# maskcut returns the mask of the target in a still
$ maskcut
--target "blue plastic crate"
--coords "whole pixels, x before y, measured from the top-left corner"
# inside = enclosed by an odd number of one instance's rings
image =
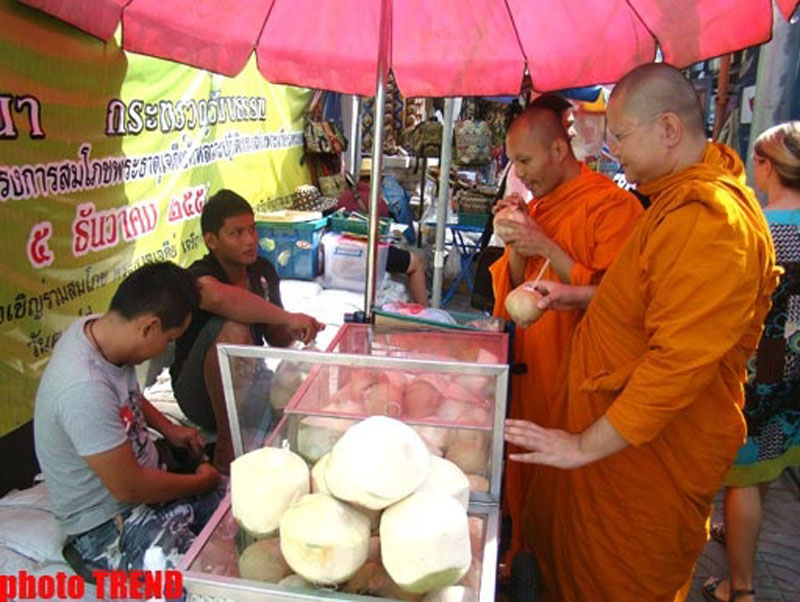
[[[301,222],[280,222],[256,221],[256,227],[259,241],[258,254],[267,259],[273,264],[281,278],[311,280],[320,274],[320,249],[319,245],[322,232],[329,220],[325,218]]]

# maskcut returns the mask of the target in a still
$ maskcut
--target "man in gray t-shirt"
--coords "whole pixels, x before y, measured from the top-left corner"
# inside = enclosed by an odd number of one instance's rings
[[[173,474],[160,469],[158,452],[148,433],[148,425],[161,433],[170,445],[186,447],[199,457],[202,453],[202,443],[197,430],[171,423],[141,395],[133,366],[164,352],[168,343],[184,333],[197,302],[193,279],[187,271],[167,262],[146,265],[130,274],[119,287],[106,314],[82,318],[73,323],[56,345],[37,391],[34,413],[35,446],[57,521],[70,537],[65,556],[72,561],[77,556],[87,569],[141,569],[145,550],[154,545],[162,547],[170,565],[185,551],[218,502],[219,474],[209,463],[200,463],[194,474]]]

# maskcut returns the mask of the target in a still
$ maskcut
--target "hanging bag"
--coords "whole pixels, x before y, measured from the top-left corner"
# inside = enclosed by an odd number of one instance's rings
[[[457,121],[454,127],[456,154],[456,162],[460,165],[483,165],[489,162],[491,157],[491,132],[488,122],[480,120],[471,120]]]
[[[304,136],[306,153],[333,154],[340,154],[347,150],[348,142],[338,123],[334,121],[324,119],[322,113],[322,104],[323,91],[318,90],[314,94],[305,118]]]

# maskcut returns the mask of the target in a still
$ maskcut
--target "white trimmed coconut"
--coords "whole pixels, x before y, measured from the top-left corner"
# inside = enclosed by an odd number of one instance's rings
[[[327,453],[318,460],[314,465],[310,473],[311,479],[311,493],[320,493],[331,494],[325,482],[325,471],[330,454],[331,453]]]
[[[431,463],[427,478],[417,490],[417,492],[425,492],[443,494],[451,497],[457,501],[466,509],[468,508],[470,491],[470,482],[468,478],[460,468],[452,462],[443,458],[432,456]]]
[[[353,576],[367,559],[370,536],[369,520],[356,510],[326,494],[317,493],[305,496],[289,508],[283,515],[280,522],[280,544],[283,555],[292,570],[311,583],[322,585],[331,585],[345,582]]]
[[[285,577],[278,582],[278,585],[295,588],[313,588],[314,586],[299,575],[295,574],[292,574]]]
[[[239,575],[241,578],[273,583],[277,583],[288,575],[291,571],[280,550],[280,544],[278,539],[269,539],[259,540],[245,548],[238,560]]]
[[[478,602],[478,595],[474,590],[463,586],[451,586],[432,591],[425,595],[422,602]]]
[[[408,424],[383,416],[373,416],[351,427],[334,446],[325,472],[326,484],[333,495],[341,500],[348,501],[373,510],[380,510],[389,506],[414,492],[426,478],[429,468],[431,455],[421,437]]]
[[[423,593],[455,584],[468,570],[472,559],[467,514],[461,504],[451,497],[419,491],[384,511],[381,521],[380,534],[382,562],[393,580],[404,590],[413,593]]]
[[[299,454],[308,461],[314,463],[330,451],[338,440],[353,423],[353,420],[340,419],[322,416],[308,416],[299,421],[297,440],[297,449]]]
[[[234,518],[243,530],[254,537],[259,538],[271,537],[278,528],[281,515],[291,504],[310,492],[310,480],[308,466],[302,458],[288,449],[266,447],[246,453],[235,460],[230,465],[232,511]]]
[[[270,402],[273,407],[277,409],[284,409],[302,383],[306,373],[300,369],[300,364],[284,360],[279,363],[275,371],[275,375],[270,390]]]

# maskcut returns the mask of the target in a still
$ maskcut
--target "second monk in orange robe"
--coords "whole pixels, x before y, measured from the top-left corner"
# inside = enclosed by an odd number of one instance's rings
[[[559,114],[545,108],[530,108],[516,119],[508,133],[507,150],[518,176],[536,197],[525,209],[532,220],[526,225],[504,220],[498,222],[511,229],[504,254],[490,268],[495,296],[495,314],[509,319],[504,307],[507,294],[522,282],[534,279],[547,258],[551,262],[543,277],[581,285],[596,284],[619,252],[642,211],[641,205],[632,194],[621,189],[608,178],[591,170],[575,158]],[[546,424],[554,400],[558,374],[572,334],[583,312],[553,312],[546,312],[538,321],[526,328],[517,328],[514,341],[515,361],[527,364],[527,373],[513,377],[510,417]],[[507,506],[512,518],[512,538],[510,558],[522,547],[521,530],[522,505],[534,466],[507,462],[505,478]],[[518,202],[510,198],[499,202],[498,208]]]
[[[670,602],[686,599],[694,563],[705,543],[712,499],[744,438],[745,427],[741,411],[746,360],[755,349],[778,275],[769,230],[755,197],[731,168],[742,165],[729,148],[705,141],[700,108],[692,86],[677,69],[663,63],[640,66],[622,79],[612,93],[607,116],[612,145],[628,176],[652,203],[598,287],[574,336],[569,358],[568,393],[554,418],[558,430],[520,421],[508,421],[505,439],[531,451],[513,458],[554,467],[538,470],[526,502],[525,534],[534,544],[545,584],[545,600],[563,602],[595,600]],[[572,306],[589,297],[561,283],[543,283],[549,294],[540,305]]]

